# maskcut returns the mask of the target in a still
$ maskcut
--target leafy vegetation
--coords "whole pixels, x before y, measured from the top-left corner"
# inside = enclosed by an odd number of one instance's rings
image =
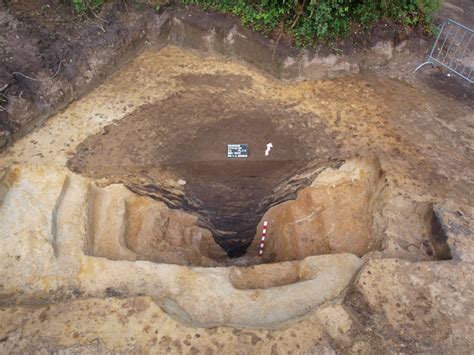
[[[367,27],[382,19],[389,19],[399,24],[422,28],[428,31],[432,31],[432,15],[439,8],[441,0],[182,0],[183,3],[199,5],[205,9],[213,9],[221,12],[230,13],[241,18],[243,23],[258,31],[269,33],[277,28],[293,37],[297,45],[302,46],[313,44],[317,40],[329,41],[347,34],[352,24],[358,24]]]
[[[99,8],[104,4],[105,0],[72,0],[72,4],[74,8],[75,11],[80,13],[85,12],[88,10],[95,10]]]
[[[181,0],[180,3],[197,5],[205,9],[210,9],[235,15],[241,18],[243,24],[266,34],[276,30],[294,39],[297,45],[302,47],[313,44],[317,41],[330,41],[347,34],[354,23],[367,28],[382,19],[387,19],[403,25],[422,28],[429,33],[433,30],[432,21],[432,15],[439,7],[442,0]],[[70,0],[75,10],[80,13],[96,10],[102,6],[106,0]],[[156,5],[156,11],[160,10],[160,5]]]

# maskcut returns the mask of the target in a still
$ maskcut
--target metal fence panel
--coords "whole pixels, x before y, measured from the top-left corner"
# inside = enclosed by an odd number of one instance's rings
[[[415,72],[427,64],[435,65],[439,65],[443,67],[465,79],[470,83],[474,83],[474,42],[473,38],[474,34],[474,30],[452,20],[448,19],[442,26],[432,49],[426,61],[416,68]]]

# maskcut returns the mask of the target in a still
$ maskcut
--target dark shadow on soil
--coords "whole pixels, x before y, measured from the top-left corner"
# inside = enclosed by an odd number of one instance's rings
[[[474,93],[473,86],[464,79],[439,67],[431,69],[422,69],[423,73],[419,75],[423,82],[431,88],[446,96],[468,105],[469,107],[474,109]]]

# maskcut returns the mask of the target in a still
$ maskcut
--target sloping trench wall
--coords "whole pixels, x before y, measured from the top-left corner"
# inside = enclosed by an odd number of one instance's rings
[[[46,119],[95,87],[136,54],[148,43],[159,48],[169,42],[205,52],[238,58],[284,80],[320,79],[331,78],[358,73],[365,65],[384,65],[392,55],[393,43],[388,42],[389,54],[379,50],[377,45],[371,49],[347,55],[334,55],[320,48],[302,53],[298,50],[276,42],[246,28],[235,18],[220,14],[203,12],[195,8],[179,8],[158,14],[152,8],[139,11],[132,8],[124,8],[114,2],[104,7],[98,16],[109,20],[100,24],[103,34],[97,32],[97,24],[86,23],[82,26],[73,27],[66,36],[62,27],[48,27],[34,28],[40,23],[14,17],[7,9],[0,8],[0,25],[6,28],[6,43],[16,43],[19,39],[33,49],[27,53],[18,53],[11,47],[11,63],[9,68],[0,63],[0,93],[5,97],[0,114],[0,152],[11,143],[42,124]],[[26,26],[31,33],[27,37],[19,29]],[[26,73],[36,81],[20,75],[14,75],[10,72]],[[46,33],[47,38],[36,38],[35,32]],[[44,53],[46,57],[55,59],[47,62],[40,53]]]
[[[281,281],[258,283],[260,289],[254,291],[252,285],[246,285],[245,278],[230,274],[234,269],[226,267],[206,268],[154,263],[143,261],[130,262],[132,255],[121,255],[125,260],[111,260],[101,257],[84,255],[95,245],[90,239],[90,234],[104,232],[90,227],[102,214],[121,214],[120,202],[113,204],[113,199],[134,198],[124,186],[113,185],[98,191],[94,184],[63,169],[34,166],[12,167],[4,174],[0,183],[0,240],[2,244],[0,263],[0,305],[17,304],[41,304],[67,300],[71,298],[110,297],[133,297],[148,294],[170,315],[189,325],[209,327],[220,325],[244,327],[274,327],[294,318],[304,315],[308,310],[336,296],[342,292],[363,262],[356,255],[346,254],[317,256],[293,263],[289,269],[300,275],[302,282]],[[109,231],[119,240],[123,234],[119,231],[123,226],[117,218],[108,220]],[[102,205],[100,211],[95,210],[99,198]],[[120,240],[115,242],[115,252],[120,248]],[[29,206],[36,206],[28,212]]]
[[[355,211],[352,222],[356,224],[362,208],[380,209],[367,213],[367,220],[360,221],[358,231],[350,224],[328,235],[333,239],[329,244],[331,254],[310,256],[321,246],[313,240],[307,240],[304,231],[315,226],[311,223],[299,226],[302,237],[300,248],[293,248],[286,239],[295,235],[275,235],[281,245],[270,245],[270,253],[278,263],[243,267],[192,267],[143,261],[129,249],[137,229],[148,228],[150,218],[160,219],[163,215],[183,229],[162,240],[166,245],[159,261],[170,262],[184,258],[195,265],[217,266],[218,252],[209,232],[198,228],[190,215],[169,210],[161,203],[148,198],[135,196],[122,185],[112,185],[102,188],[85,178],[71,173],[66,169],[33,165],[15,166],[3,172],[0,181],[0,240],[2,247],[0,254],[0,305],[24,304],[30,305],[64,301],[72,298],[149,296],[170,315],[189,325],[204,327],[223,325],[242,327],[281,327],[286,322],[302,316],[312,309],[339,296],[350,284],[366,258],[401,257],[415,262],[437,259],[435,242],[429,240],[439,238],[440,231],[431,227],[433,208],[428,204],[418,203],[403,205],[400,212],[413,217],[394,237],[389,231],[399,223],[398,215],[390,211],[401,204],[388,199],[382,203],[377,178],[377,165],[363,164],[354,177],[351,164],[344,169],[326,172],[309,191],[318,195],[326,190],[334,198],[317,206],[330,211],[337,199],[352,189],[363,189],[355,206],[343,206],[341,219]],[[337,224],[337,216],[317,216],[328,228]],[[135,212],[146,212],[134,217],[126,210],[131,203]],[[366,230],[367,226],[379,234],[373,240]],[[262,262],[259,258],[249,254],[248,263]],[[340,236],[354,239],[340,246]],[[400,250],[404,244],[411,244],[405,255]],[[385,244],[383,251],[372,250],[378,244]],[[329,180],[335,187],[331,193],[331,186],[324,186]],[[434,245],[427,250],[424,241]],[[363,170],[375,170],[375,175]],[[342,181],[338,181],[338,175],[343,175]],[[390,244],[397,244],[396,248],[390,248]],[[285,247],[291,252],[285,255]]]

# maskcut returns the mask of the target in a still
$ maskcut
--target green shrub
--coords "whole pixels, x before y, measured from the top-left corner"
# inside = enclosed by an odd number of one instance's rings
[[[103,4],[105,0],[72,0],[72,4],[73,6],[75,11],[80,13],[84,12],[88,10],[95,10],[101,7]]]
[[[360,5],[358,6],[356,14],[361,18],[361,23],[369,23],[384,17],[389,18],[399,23],[412,26],[423,25],[430,25],[432,20],[431,15],[440,8],[441,0],[381,0],[379,1],[362,1]]]
[[[403,25],[414,26],[420,26],[429,31],[432,24],[432,14],[439,8],[441,0],[222,0],[182,0],[183,3],[199,5],[205,9],[212,9],[222,12],[230,13],[241,18],[244,24],[264,33],[269,33],[278,27],[293,37],[299,46],[314,44],[315,40],[327,41],[346,35],[353,23],[359,24],[368,27],[377,21],[383,19],[389,19]]]

